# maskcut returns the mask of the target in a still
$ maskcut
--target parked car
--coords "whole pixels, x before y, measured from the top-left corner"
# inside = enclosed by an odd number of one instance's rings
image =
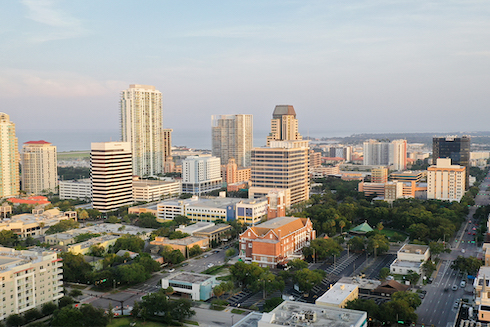
[[[213,267],[215,265],[212,263],[210,263],[206,266],[209,268]]]
[[[171,273],[175,271],[174,267],[173,269],[172,267],[170,270],[169,268],[169,273]]]
[[[456,291],[458,289],[457,285],[453,285],[452,288],[453,291]]]
[[[459,306],[459,301],[455,301],[454,305],[453,306],[454,308],[458,308]]]
[[[460,287],[464,288],[466,285],[466,281],[463,280],[462,282],[461,280]]]

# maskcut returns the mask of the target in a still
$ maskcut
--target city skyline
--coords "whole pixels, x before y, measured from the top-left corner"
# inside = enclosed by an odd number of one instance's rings
[[[173,128],[178,136],[178,129],[205,129],[211,115],[249,113],[258,118],[276,104],[292,104],[301,115],[301,135],[320,136],[316,132],[336,130],[364,132],[403,132],[488,130],[485,122],[490,118],[486,88],[490,68],[485,64],[490,52],[486,47],[490,37],[485,13],[490,5],[484,2],[396,3],[358,1],[350,3],[294,2],[261,2],[204,4],[199,2],[188,4],[157,2],[147,6],[131,4],[120,6],[113,2],[69,2],[24,0],[5,4],[2,19],[4,30],[1,36],[4,46],[0,95],[5,111],[22,131],[36,128],[45,131],[64,128],[118,129],[118,92],[133,83],[153,85],[164,94],[165,127]],[[266,130],[268,122],[265,117],[255,121],[255,130]],[[133,24],[126,24],[129,16]],[[49,139],[41,135],[35,139]]]

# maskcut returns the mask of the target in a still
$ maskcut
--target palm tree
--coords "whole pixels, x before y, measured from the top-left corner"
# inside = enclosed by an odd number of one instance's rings
[[[339,222],[339,226],[341,229],[341,235],[343,231],[343,229],[346,225],[345,221],[344,220],[340,220]]]

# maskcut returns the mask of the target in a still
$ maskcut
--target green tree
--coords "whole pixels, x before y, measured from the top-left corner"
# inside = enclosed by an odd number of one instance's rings
[[[265,303],[263,309],[264,312],[269,312],[271,311],[284,301],[281,297],[272,297],[272,298],[265,300]]]
[[[378,255],[382,254],[388,251],[389,251],[390,244],[388,239],[387,239],[385,235],[377,233],[368,238],[368,243],[367,247],[369,252]]]
[[[143,282],[150,278],[150,273],[146,270],[144,266],[138,263],[133,263],[128,265],[121,265],[117,266],[115,273],[118,280],[127,285],[131,285]]]
[[[459,256],[452,262],[451,267],[452,269],[459,270],[462,272],[465,272],[470,275],[475,275],[483,264],[481,260],[475,257],[467,257]]]
[[[40,310],[36,308],[34,308],[25,312],[23,316],[24,316],[24,318],[27,323],[38,319],[42,317],[43,316]]]
[[[381,280],[385,280],[386,278],[390,273],[390,269],[386,267],[382,267],[384,268],[381,268],[379,275],[379,277]]]
[[[345,308],[355,310],[363,311],[367,312],[369,318],[374,318],[378,316],[379,308],[379,306],[373,301],[375,300],[369,299],[370,300],[364,299],[359,298],[354,300],[347,302]]]
[[[429,244],[430,254],[436,257],[440,254],[445,252],[446,253],[450,253],[451,251],[450,249],[446,249],[444,244],[436,242],[430,242]]]
[[[7,326],[12,327],[16,327],[24,325],[25,321],[25,319],[21,316],[17,314],[12,314],[7,317],[6,322]]]
[[[18,243],[18,235],[16,234],[11,230],[3,230],[1,231],[0,232],[0,244],[6,247],[12,247]]]
[[[116,216],[112,215],[108,217],[106,221],[108,223],[113,223],[111,224],[119,223],[120,221]]]
[[[78,289],[74,289],[69,292],[69,296],[73,298],[77,297],[83,294],[82,291],[81,291]]]
[[[190,236],[189,234],[181,232],[182,231],[173,231],[175,232],[171,232],[169,236],[169,239],[173,240],[174,239],[181,239]]]
[[[311,256],[315,255],[318,259],[322,260],[335,255],[339,255],[343,250],[341,246],[334,240],[330,238],[326,239],[320,238],[312,240],[309,247],[303,247],[303,254],[306,256]]]
[[[435,270],[436,270],[436,265],[431,261],[433,260],[428,260],[422,264],[422,269],[425,275],[425,276],[430,277]]]
[[[79,227],[79,223],[71,219],[66,219],[68,220],[63,220],[58,223],[51,226],[46,232],[46,234],[52,234],[64,232],[68,230],[75,229]]]
[[[188,217],[181,215],[177,215],[173,220],[177,226],[184,225],[188,225],[191,221]]]
[[[55,303],[51,302],[47,302],[43,304],[41,308],[41,311],[44,317],[45,316],[52,314],[58,307]]]
[[[155,215],[151,213],[141,213],[138,218],[137,220],[137,224],[139,227],[148,228],[157,228],[161,227],[161,224],[157,222]]]
[[[319,285],[325,276],[326,275],[325,271],[321,270],[309,270],[308,268],[304,268],[295,272],[293,276],[293,279],[298,286],[301,291],[305,293],[309,293],[315,286]]]
[[[419,307],[420,306],[422,302],[420,298],[417,293],[411,292],[394,292],[392,296],[392,300],[396,301],[398,300],[402,300],[408,303],[409,306],[415,309]]]
[[[215,296],[219,299],[221,295],[222,295],[226,292],[225,291],[221,285],[219,285],[221,284],[217,285],[213,288],[213,292]]]
[[[203,251],[200,246],[196,244],[197,245],[195,245],[189,249],[189,253],[188,251],[190,257],[193,257],[202,253]]]
[[[85,220],[89,218],[89,215],[87,211],[85,210],[81,210],[78,215],[78,219],[81,220]]]
[[[356,252],[360,252],[364,250],[365,248],[365,240],[367,240],[363,237],[357,236],[355,236],[352,238],[347,242],[350,250]]]
[[[61,254],[63,261],[63,277],[64,281],[72,282],[85,283],[89,280],[89,276],[93,269],[91,265],[85,261],[83,255],[80,254],[76,255],[70,252],[65,252]]]
[[[117,239],[116,243],[114,245],[114,252],[116,252],[120,250],[126,250],[134,252],[142,252],[145,244],[144,240],[143,240],[138,236],[136,235],[132,235],[126,234]]]
[[[60,309],[64,307],[68,306],[74,303],[74,299],[69,296],[66,296],[66,295],[59,299],[58,305]]]
[[[299,259],[292,259],[294,260],[290,260],[287,265],[289,266],[292,271],[302,270],[303,269],[308,268],[308,264],[306,261]]]
[[[169,263],[176,264],[177,264],[185,260],[184,256],[180,250],[171,250],[173,249],[169,247],[165,247],[160,251],[160,255],[164,258],[164,261]]]
[[[147,253],[143,253],[141,254],[135,258],[135,262],[141,264],[147,272],[154,272],[159,270],[160,268],[160,264],[156,261]]]

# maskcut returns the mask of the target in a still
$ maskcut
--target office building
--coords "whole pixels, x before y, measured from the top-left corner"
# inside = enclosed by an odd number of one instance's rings
[[[223,180],[227,185],[232,184],[244,182],[248,182],[251,177],[251,168],[239,168],[236,163],[235,159],[231,158],[226,165],[221,165],[221,176]]]
[[[266,196],[273,189],[278,189],[289,190],[287,196],[286,203],[287,207],[305,201],[309,199],[309,175],[308,171],[309,165],[309,150],[308,141],[271,141],[269,147],[257,148],[252,149],[252,167],[251,186],[249,190],[249,197],[261,197]]]
[[[405,170],[407,166],[407,140],[395,140],[391,142],[383,141],[379,141],[371,139],[363,143],[363,165],[369,165],[390,166],[390,169],[397,171],[400,170]]]
[[[121,108],[121,141],[130,143],[130,151],[132,154],[132,168],[133,174],[142,177],[153,176],[163,173],[164,159],[164,141],[163,122],[162,95],[160,91],[156,90],[154,86],[131,84],[129,89],[122,91],[120,104]]]
[[[19,189],[20,185],[19,178],[19,164],[18,141],[15,132],[15,124],[9,120],[9,115],[0,112],[0,159],[1,163],[0,168],[0,198],[15,196],[19,194]]]
[[[246,262],[254,262],[263,267],[275,268],[278,264],[283,263],[296,258],[300,259],[303,258],[302,251],[303,247],[309,246],[311,240],[317,238],[311,222],[309,218],[283,217],[278,217],[248,228],[246,231],[240,234],[239,257]]]
[[[433,163],[435,163],[437,158],[450,158],[452,163],[451,164],[464,166],[466,168],[465,189],[468,189],[469,185],[470,152],[470,146],[471,138],[468,136],[456,137],[458,136],[448,136],[444,137],[433,137]]]
[[[384,167],[377,167],[379,168],[375,168],[371,169],[371,182],[374,183],[386,183],[388,180],[388,172],[389,172],[388,168]]]
[[[464,166],[451,164],[451,159],[447,158],[438,158],[435,165],[428,167],[427,172],[427,199],[434,199],[450,201],[457,201],[459,202],[464,195],[465,191],[466,169]]]
[[[425,245],[413,244],[404,244],[397,253],[397,258],[390,266],[390,271],[395,274],[401,274],[399,275],[408,274],[414,272],[420,274],[422,273],[422,267],[425,262],[430,258],[430,253],[429,246]]]
[[[228,163],[230,159],[235,159],[236,164],[240,167],[246,167],[250,166],[251,151],[253,146],[253,119],[251,114],[238,114],[236,115],[224,115],[212,116],[212,155],[219,158],[223,164]]]
[[[315,304],[320,306],[329,307],[345,308],[346,304],[350,301],[357,299],[359,295],[359,287],[354,284],[337,282],[321,296],[315,300]]]
[[[207,192],[220,189],[222,186],[221,170],[220,159],[209,155],[202,155],[198,156],[188,156],[182,163],[182,193],[190,193],[196,195],[200,195]]]
[[[181,182],[176,180],[169,181],[159,180],[133,180],[133,201],[148,202],[152,202],[179,196],[181,193]]]
[[[94,208],[102,212],[107,212],[132,203],[132,169],[131,146],[129,142],[102,142],[100,143],[92,143],[91,148],[91,171],[92,193],[92,202]]]
[[[298,130],[298,121],[296,118],[296,113],[294,107],[290,105],[277,105],[274,110],[273,115],[271,122],[271,131],[267,138],[267,146],[269,146],[272,141],[298,140],[302,140],[302,136],[300,134]]]
[[[54,146],[50,143],[42,140],[40,141],[31,141],[24,143],[21,154],[22,172],[22,190],[29,194],[45,194],[51,192],[56,193],[57,179],[58,181],[57,170],[57,155],[56,146]]]
[[[92,185],[90,179],[83,179],[79,180],[68,180],[59,182],[59,195],[61,200],[68,199],[79,199],[84,200],[91,201],[92,197]]]
[[[205,301],[209,299],[213,296],[213,288],[220,283],[216,278],[216,276],[205,275],[201,274],[186,272],[178,272],[162,279],[162,288],[167,289],[165,288],[171,287],[175,293],[184,297],[188,297],[195,301]]]
[[[13,314],[22,314],[31,309],[35,308],[40,309],[43,304],[50,302],[55,302],[63,296],[63,270],[62,259],[58,259],[56,252],[38,248],[30,250],[20,250],[20,251],[5,247],[0,247],[0,279],[2,282],[3,304],[0,308],[0,320],[4,320],[9,316]]]

